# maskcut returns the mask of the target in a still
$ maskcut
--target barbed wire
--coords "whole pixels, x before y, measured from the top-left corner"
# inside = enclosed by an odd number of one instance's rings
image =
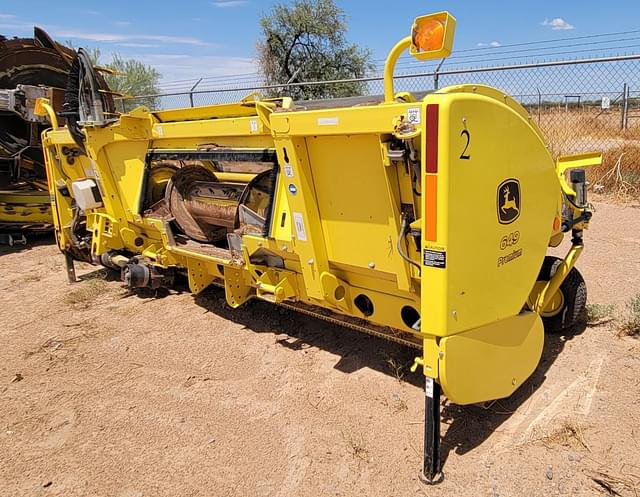
[[[480,47],[457,50],[447,59],[444,66],[449,67],[454,63],[461,67],[467,65],[472,66],[484,63],[490,63],[506,61],[511,59],[515,62],[524,60],[533,61],[540,60],[544,57],[552,57],[560,55],[591,53],[602,55],[620,55],[619,50],[637,49],[640,44],[617,46],[603,46],[609,44],[640,40],[640,37],[623,38],[627,35],[640,33],[640,29],[625,31],[595,34],[508,44],[497,46]],[[176,80],[161,82],[158,86],[160,92],[175,90],[189,90],[194,84],[203,89],[212,89],[227,82],[263,84],[261,74],[257,71],[250,73],[243,73],[235,75],[216,75],[199,78]],[[396,66],[398,74],[419,67],[426,71],[435,69],[436,65],[426,65],[417,61],[408,55],[403,55],[399,60]],[[379,76],[382,72],[385,59],[373,59],[375,69],[366,76]],[[566,51],[567,47],[577,49],[581,47],[591,47],[589,49]],[[589,40],[584,42],[567,44],[568,41],[577,41],[579,40]],[[549,52],[553,50],[563,50],[560,52]],[[534,48],[519,48],[537,46]],[[539,46],[549,44],[553,46]]]

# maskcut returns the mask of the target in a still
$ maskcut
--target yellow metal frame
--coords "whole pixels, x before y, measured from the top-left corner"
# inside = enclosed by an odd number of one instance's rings
[[[317,315],[357,321],[394,340],[421,346],[423,354],[415,360],[425,375],[439,382],[450,399],[462,404],[508,396],[536,369],[543,339],[540,315],[580,255],[582,245],[574,246],[552,279],[534,299],[534,309],[522,311],[533,290],[548,247],[562,236],[559,220],[569,192],[564,170],[598,162],[596,154],[553,162],[540,131],[521,105],[497,90],[479,85],[459,85],[431,93],[419,102],[409,95],[394,101],[393,70],[399,55],[412,45],[410,36],[393,47],[385,66],[385,103],[377,105],[309,110],[297,110],[290,100],[263,100],[254,94],[237,103],[153,112],[140,107],[106,127],[84,127],[86,155],[69,163],[61,147],[76,147],[69,133],[52,119],[53,128],[42,136],[59,247],[66,252],[74,250],[72,198],[66,195],[75,181],[91,177],[99,187],[103,205],[86,213],[86,225],[91,234],[89,257],[95,260],[106,254],[138,254],[150,266],[161,269],[178,268],[187,272],[190,289],[197,294],[213,283],[224,285],[228,304],[235,308],[252,298],[316,311]],[[217,147],[275,150],[280,171],[273,192],[273,214],[268,236],[243,234],[240,249],[209,250],[177,243],[171,222],[150,216],[140,209],[149,150],[196,150],[213,144]],[[252,175],[216,172],[219,181],[246,181]],[[261,252],[283,261],[278,267],[256,261]],[[448,16],[445,48],[450,50],[455,19]],[[53,112],[46,102],[41,102],[40,112]]]

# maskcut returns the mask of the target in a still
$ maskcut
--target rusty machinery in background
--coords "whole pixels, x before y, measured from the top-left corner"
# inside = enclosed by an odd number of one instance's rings
[[[52,216],[43,155],[40,138],[42,131],[50,125],[47,118],[35,115],[34,110],[36,98],[48,98],[62,117],[69,74],[76,58],[76,51],[56,42],[42,29],[35,27],[33,38],[16,38],[10,39],[0,36],[0,241],[11,244],[25,242],[24,233],[52,229]],[[99,74],[97,79],[107,112],[114,112],[113,101],[106,83]],[[72,156],[74,151],[70,148],[69,152]]]

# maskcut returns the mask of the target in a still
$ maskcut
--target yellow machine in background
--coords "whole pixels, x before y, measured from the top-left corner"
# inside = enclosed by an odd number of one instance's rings
[[[235,104],[162,111],[139,108],[112,121],[94,112],[100,101],[91,98],[91,70],[84,68],[77,89],[80,97],[65,108],[70,129],[57,127],[54,111],[41,99],[38,113],[48,113],[54,126],[43,137],[58,242],[73,280],[73,259],[84,259],[122,270],[123,279],[131,288],[171,285],[176,272],[185,272],[193,294],[213,284],[224,286],[228,304],[234,308],[255,297],[417,348],[415,367],[422,366],[426,379],[425,445],[424,476],[431,482],[440,474],[439,425],[441,388],[453,403],[469,404],[510,396],[531,375],[540,360],[544,329],[557,330],[575,324],[585,307],[587,289],[574,264],[582,248],[582,232],[591,217],[585,195],[584,167],[600,163],[599,153],[561,159],[554,165],[541,133],[522,106],[498,90],[478,85],[461,85],[438,90],[418,101],[409,93],[394,94],[393,69],[400,54],[407,49],[419,59],[445,58],[452,49],[455,20],[448,12],[417,18],[411,34],[391,51],[385,68],[385,100],[357,106],[308,110],[287,98],[264,100],[255,94]],[[566,232],[572,232],[573,245],[564,261],[545,256],[549,246],[558,246]],[[564,176],[572,168],[570,183]]]

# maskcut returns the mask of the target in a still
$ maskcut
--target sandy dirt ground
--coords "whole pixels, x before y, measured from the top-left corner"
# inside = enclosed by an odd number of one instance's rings
[[[443,450],[446,461],[444,482],[436,486],[424,486],[418,477],[422,459],[423,377],[407,372],[414,353],[400,346],[256,301],[233,312],[225,306],[222,290],[212,289],[197,297],[183,291],[131,295],[115,277],[90,266],[80,267],[81,283],[67,285],[62,257],[47,238],[25,248],[0,250],[0,496],[115,496],[456,496],[637,495],[640,490],[640,340],[617,336],[615,322],[584,326],[565,336],[547,336],[543,358],[536,373],[510,398],[484,406],[460,407],[443,402]],[[622,304],[640,290],[640,208],[598,204],[579,267],[588,282],[590,302]]]

